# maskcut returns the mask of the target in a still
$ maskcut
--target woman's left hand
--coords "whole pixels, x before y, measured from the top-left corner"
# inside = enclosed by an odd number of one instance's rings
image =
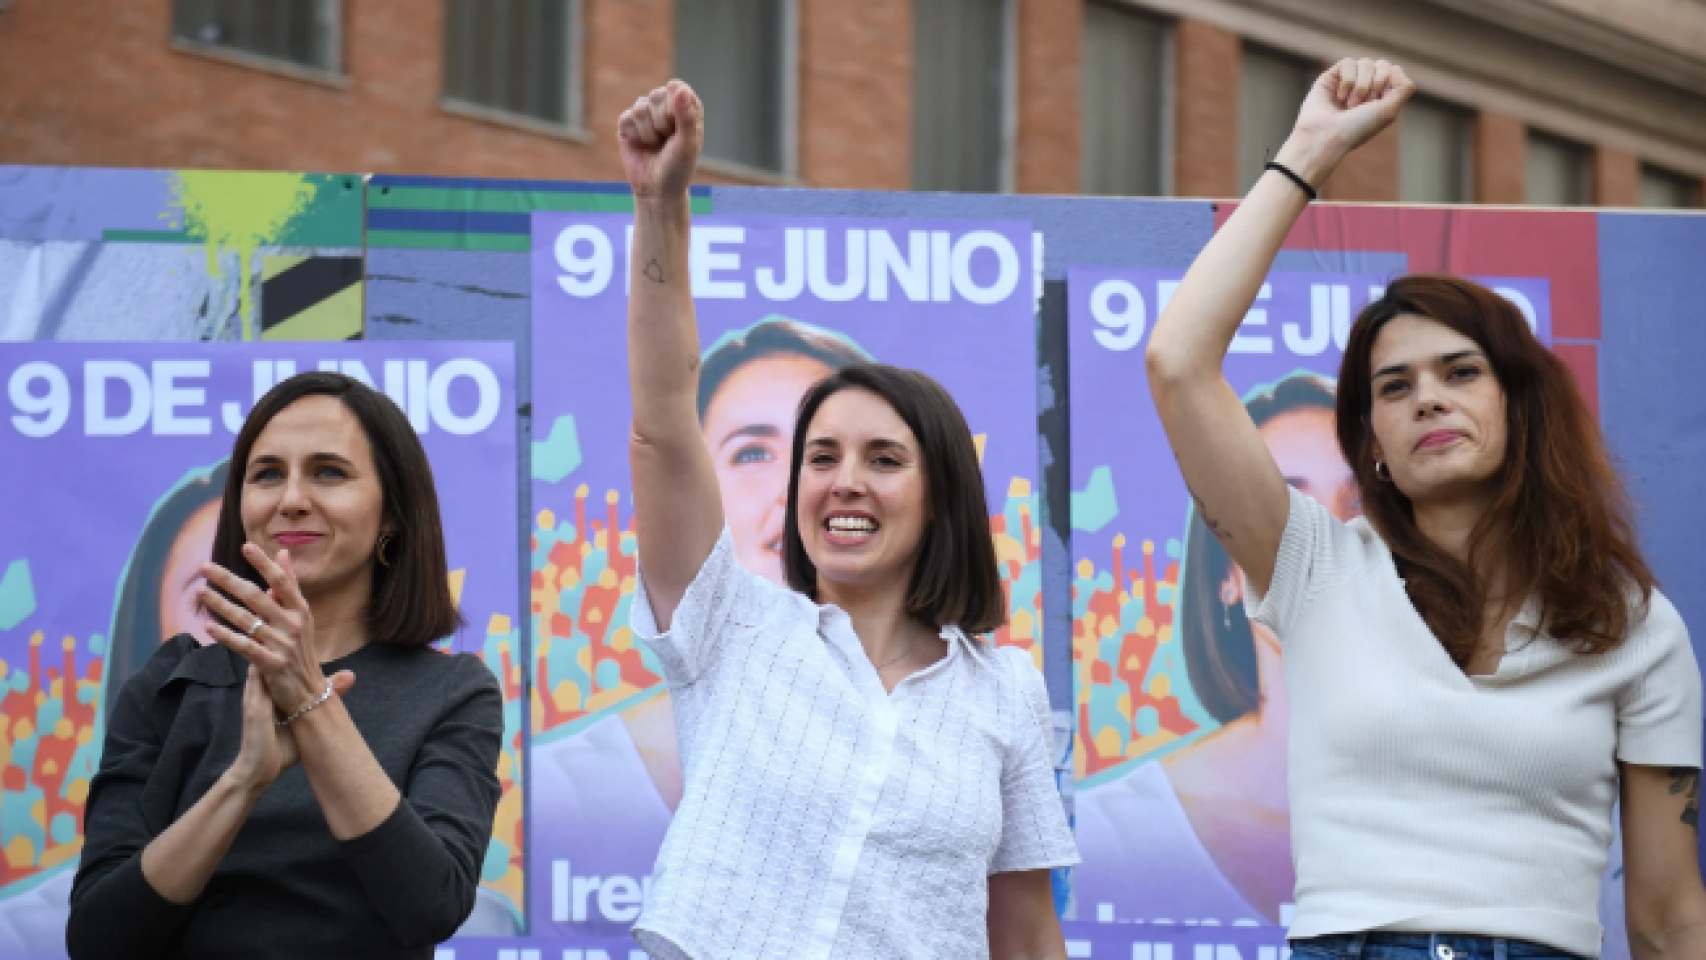
[[[243,555],[267,581],[271,589],[266,591],[216,564],[208,563],[203,569],[210,586],[202,588],[201,599],[208,610],[226,623],[209,622],[209,635],[241,656],[259,671],[278,711],[287,717],[322,698],[328,681],[321,670],[316,647],[312,614],[291,569],[288,552],[281,549],[276,562],[252,543],[243,546]],[[248,629],[246,633],[227,627],[225,623]]]

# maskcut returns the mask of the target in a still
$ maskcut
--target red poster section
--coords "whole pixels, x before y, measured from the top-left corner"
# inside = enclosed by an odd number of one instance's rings
[[[1584,396],[1597,418],[1599,412],[1598,350],[1601,337],[1601,311],[1597,213],[1584,211],[1320,205],[1309,207],[1286,239],[1284,249],[1359,252],[1400,252],[1407,255],[1410,272],[1440,272],[1477,276],[1546,277],[1550,282],[1554,351],[1574,372]],[[1216,230],[1230,217],[1237,204],[1215,204]]]

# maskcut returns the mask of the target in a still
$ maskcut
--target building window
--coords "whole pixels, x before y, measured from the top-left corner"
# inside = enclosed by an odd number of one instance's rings
[[[1471,166],[1471,140],[1472,118],[1468,112],[1441,101],[1416,96],[1403,108],[1400,139],[1399,200],[1407,202],[1430,203],[1466,203],[1472,201]]]
[[[1697,208],[1701,206],[1701,182],[1699,178],[1644,165],[1641,170],[1639,202],[1643,208]]]
[[[914,68],[912,132],[913,188],[921,190],[999,192],[1005,187],[1008,159],[1009,75],[1008,38],[1009,0],[914,0]]]
[[[792,89],[792,0],[675,0],[675,73],[694,87],[713,121],[706,126],[705,156],[778,175],[791,172],[790,141]]]
[[[1239,107],[1239,193],[1246,193],[1262,175],[1265,163],[1275,155],[1292,131],[1302,103],[1322,69],[1316,64],[1246,44],[1242,58]]]
[[[1526,202],[1534,205],[1557,206],[1587,205],[1591,200],[1590,153],[1585,146],[1531,130],[1527,138],[1525,163],[1526,185]]]
[[[1083,36],[1082,133],[1082,190],[1090,195],[1155,196],[1165,193],[1164,160],[1166,153],[1166,106],[1167,29],[1162,22],[1103,1],[1086,5]]]
[[[328,72],[341,72],[341,0],[173,0],[173,33],[175,40],[195,47],[219,49],[257,56]]]
[[[579,127],[578,39],[579,5],[575,0],[447,0],[445,22],[445,47],[444,98],[452,102],[567,127]]]

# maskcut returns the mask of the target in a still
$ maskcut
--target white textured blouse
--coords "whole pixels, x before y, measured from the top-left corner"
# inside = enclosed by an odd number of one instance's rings
[[[993,873],[1067,866],[1079,861],[1050,765],[1051,725],[1043,679],[1023,651],[994,648],[949,626],[946,657],[886,691],[843,611],[813,601],[740,568],[726,528],[678,607],[669,630],[659,635],[643,581],[633,602],[630,625],[661,659],[674,700],[686,791],[657,858],[653,888],[633,935],[658,960],[745,958],[969,958],[987,956],[988,876]]]
[[[1470,934],[1531,940],[1580,956],[1598,956],[1603,936],[1596,909],[1612,833],[1619,763],[1698,769],[1702,760],[1702,682],[1685,626],[1671,603],[1655,590],[1646,614],[1615,649],[1590,656],[1535,631],[1533,604],[1515,619],[1496,673],[1469,677],[1455,664],[1411,603],[1387,546],[1363,517],[1345,524],[1295,489],[1268,594],[1245,597],[1254,618],[1272,627],[1282,644],[1291,709],[1289,773],[1297,903],[1290,938],[1375,930]]]

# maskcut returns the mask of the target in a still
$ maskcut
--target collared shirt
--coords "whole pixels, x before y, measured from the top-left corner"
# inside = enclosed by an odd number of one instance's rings
[[[1321,505],[1294,489],[1269,592],[1244,596],[1253,618],[1272,627],[1282,644],[1290,705],[1290,801],[1297,898],[1291,938],[1366,931],[1449,932],[1531,940],[1580,956],[1598,955],[1602,933],[1596,910],[1610,842],[1619,763],[1698,769],[1702,758],[1702,686],[1687,631],[1677,611],[1658,590],[1621,644],[1601,654],[1584,654],[1545,635],[1532,603],[1512,623],[1496,673],[1470,676],[1457,666],[1413,606],[1388,547],[1364,517],[1342,524]]]
[[[726,528],[678,607],[668,632],[659,634],[642,581],[631,612],[632,628],[660,657],[673,693],[685,778],[685,795],[658,857],[653,891],[634,930],[639,943],[659,960],[742,958],[963,958],[987,956],[988,875],[1071,865],[1079,860],[1050,767],[1051,726],[1043,680],[1024,651],[994,648],[954,627],[942,629],[948,655],[886,692],[843,611],[814,602],[739,567]]]

